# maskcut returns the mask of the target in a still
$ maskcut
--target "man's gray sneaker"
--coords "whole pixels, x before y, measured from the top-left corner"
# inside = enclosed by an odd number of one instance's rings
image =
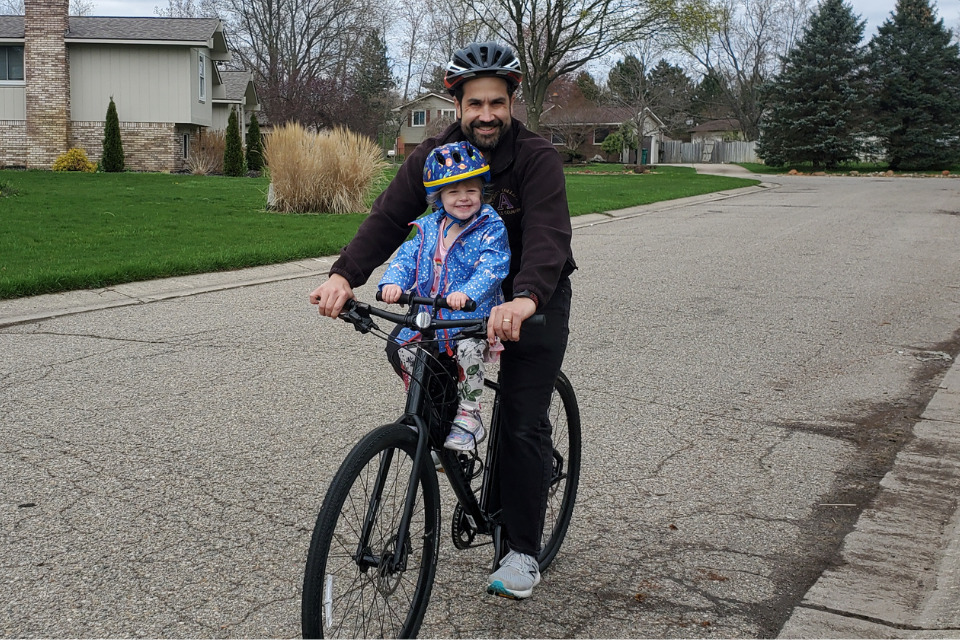
[[[488,577],[487,593],[513,599],[523,599],[531,596],[534,587],[538,585],[541,579],[539,568],[536,558],[530,555],[519,553],[512,550],[500,561],[500,568]]]

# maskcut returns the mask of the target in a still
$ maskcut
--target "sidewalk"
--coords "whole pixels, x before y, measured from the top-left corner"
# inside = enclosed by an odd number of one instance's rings
[[[883,478],[877,499],[863,513],[840,549],[841,563],[821,576],[789,617],[779,637],[787,638],[960,638],[960,382],[960,365],[953,363],[889,473]],[[145,304],[162,300],[291,279],[309,279],[302,289],[321,281],[335,257],[323,257],[270,266],[126,284],[102,289],[68,292],[0,302],[0,328],[108,308]],[[763,185],[573,218],[574,229],[757,192],[777,185]],[[754,176],[737,165],[696,165],[698,171],[728,175]]]

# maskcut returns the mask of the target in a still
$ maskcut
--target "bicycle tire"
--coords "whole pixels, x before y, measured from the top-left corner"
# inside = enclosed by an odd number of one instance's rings
[[[569,528],[573,513],[579,483],[581,464],[581,426],[579,409],[573,387],[562,371],[557,379],[548,414],[551,425],[554,453],[554,468],[548,495],[538,564],[542,572],[552,563],[557,554]]]
[[[408,550],[400,571],[387,568],[387,560],[392,557],[417,444],[417,434],[404,424],[389,424],[370,431],[348,454],[330,485],[317,518],[306,562],[302,598],[302,637],[415,637],[423,620],[435,577],[439,541],[440,519],[439,487],[436,472],[432,464],[423,464],[418,480],[417,500],[405,546]],[[383,458],[389,458],[390,462],[368,543],[360,555],[360,539],[380,465]]]

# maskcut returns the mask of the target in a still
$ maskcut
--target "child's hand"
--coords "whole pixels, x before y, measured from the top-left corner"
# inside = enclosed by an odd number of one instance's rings
[[[393,284],[386,284],[381,290],[381,297],[383,301],[389,304],[396,303],[399,299],[403,292],[400,286]]]
[[[460,310],[466,303],[470,299],[467,295],[461,292],[453,292],[447,296],[446,300],[448,305],[455,310]]]

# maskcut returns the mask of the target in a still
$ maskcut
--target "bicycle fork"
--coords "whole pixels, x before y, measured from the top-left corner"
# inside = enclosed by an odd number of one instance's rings
[[[394,548],[390,557],[376,557],[369,548],[369,538],[379,510],[383,490],[389,475],[394,455],[394,450],[387,450],[381,458],[373,492],[364,523],[358,546],[356,557],[358,563],[363,571],[376,565],[383,576],[406,570],[407,541],[415,504],[420,474],[429,450],[429,439],[428,426],[421,416],[420,409],[425,400],[422,381],[426,380],[427,374],[425,359],[418,355],[413,368],[405,415],[416,428],[418,439],[406,491],[401,519],[396,534]],[[388,550],[381,551],[385,556]]]

